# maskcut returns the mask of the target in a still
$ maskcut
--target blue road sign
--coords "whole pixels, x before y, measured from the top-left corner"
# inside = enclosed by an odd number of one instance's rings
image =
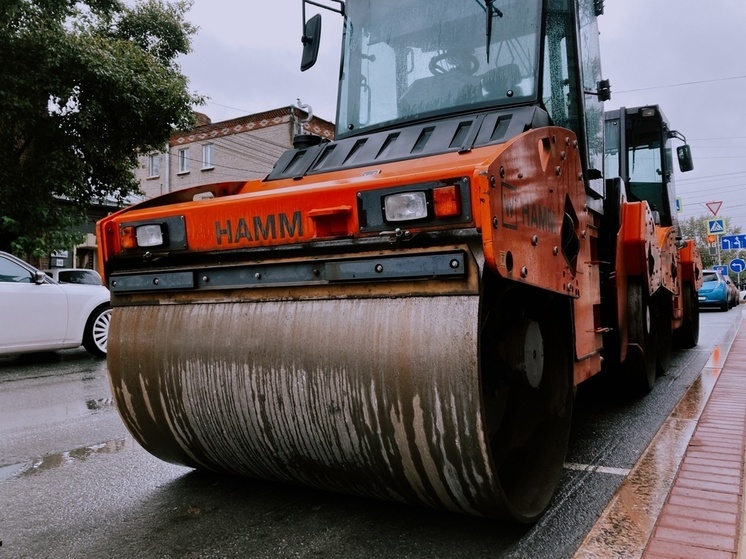
[[[739,258],[735,258],[730,261],[729,266],[732,271],[739,274],[746,270],[746,261]]]
[[[727,276],[728,274],[728,266],[724,265],[714,265],[712,268],[715,270],[719,270],[723,276]]]
[[[708,234],[721,235],[725,233],[725,226],[724,219],[720,218],[718,219],[714,219],[708,220]]]
[[[721,246],[721,250],[735,250],[746,249],[746,237],[745,233],[740,235],[724,235],[720,237]]]

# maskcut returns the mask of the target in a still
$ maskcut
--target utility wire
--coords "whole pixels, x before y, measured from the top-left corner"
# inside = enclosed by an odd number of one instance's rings
[[[642,88],[623,90],[615,90],[614,93],[617,94],[645,91],[660,89],[664,89],[692,85],[708,83],[746,79],[746,76],[732,76],[734,77],[721,78],[706,80],[687,82]]]

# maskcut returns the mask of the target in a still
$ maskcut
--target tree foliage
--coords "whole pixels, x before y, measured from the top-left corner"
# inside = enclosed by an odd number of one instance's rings
[[[718,255],[717,244],[721,240],[717,238],[716,244],[712,251],[707,239],[708,235],[708,221],[713,218],[704,214],[703,216],[691,217],[681,221],[680,225],[683,237],[687,239],[694,239],[700,252],[702,263],[705,269],[709,269],[718,264]],[[726,232],[731,235],[741,234],[741,227],[732,227],[729,218],[724,218]],[[720,259],[724,265],[736,256],[729,251],[720,251]],[[736,280],[736,276],[731,274],[733,279]]]
[[[39,255],[74,245],[73,228],[82,223],[90,205],[107,199],[119,202],[140,191],[133,174],[140,154],[162,150],[174,129],[186,129],[194,125],[192,106],[202,104],[202,98],[188,91],[188,79],[181,73],[177,58],[191,51],[191,38],[197,29],[184,20],[192,0],[167,3],[162,0],[142,0],[130,8],[118,0],[4,0],[0,6],[0,249]]]

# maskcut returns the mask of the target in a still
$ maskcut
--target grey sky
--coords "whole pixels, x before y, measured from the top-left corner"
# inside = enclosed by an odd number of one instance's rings
[[[600,19],[603,74],[612,82],[612,100],[606,103],[606,109],[659,103],[673,127],[683,133],[692,147],[696,170],[676,176],[678,192],[683,202],[682,218],[709,214],[706,202],[723,201],[718,217],[728,217],[746,233],[746,105],[743,92],[746,88],[746,2],[742,0],[605,0],[605,13]],[[181,60],[192,89],[211,98],[203,109],[215,122],[292,104],[299,98],[313,107],[315,115],[333,122],[339,64],[341,17],[332,13],[324,13],[323,41],[319,64],[307,72],[300,73],[301,0],[196,0],[188,19],[201,28],[194,42],[194,52]]]

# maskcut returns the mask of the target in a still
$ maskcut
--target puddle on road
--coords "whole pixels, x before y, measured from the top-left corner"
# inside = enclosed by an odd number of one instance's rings
[[[26,464],[20,463],[22,464],[16,464],[0,467],[0,483],[12,477],[18,473]]]
[[[118,439],[110,441],[59,453],[47,455],[27,463],[11,465],[0,467],[0,482],[16,477],[17,478],[31,476],[86,460],[97,455],[113,454],[124,449],[127,443],[127,439]]]
[[[698,419],[702,412],[719,376],[721,369],[705,368],[692,384],[671,414],[671,418],[682,419]]]
[[[109,407],[113,407],[114,403],[112,398],[101,398],[99,399],[90,399],[86,400],[86,406],[88,410],[93,411],[98,411]]]
[[[15,409],[0,411],[0,423],[3,431],[21,428],[26,428],[36,425],[48,425],[68,422],[74,419],[116,408],[112,398],[94,398],[81,395],[80,399],[65,401],[37,403],[21,409]]]

